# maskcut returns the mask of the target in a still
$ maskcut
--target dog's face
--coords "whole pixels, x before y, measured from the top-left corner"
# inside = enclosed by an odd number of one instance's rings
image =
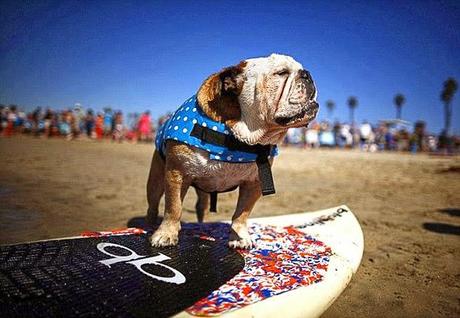
[[[285,127],[297,127],[306,125],[315,117],[318,110],[318,105],[316,101],[317,91],[312,79],[308,71],[304,70],[301,64],[295,61],[292,57],[274,54],[264,58],[248,59],[244,74],[246,79],[240,97],[240,104],[242,108],[243,118],[245,113],[253,112],[255,108],[261,119],[270,124]]]
[[[198,100],[205,111],[215,119],[223,121],[230,127],[237,138],[250,144],[260,143],[264,144],[279,142],[284,136],[288,128],[305,126],[315,118],[319,107],[316,101],[317,91],[311,76],[302,66],[291,57],[277,54],[273,54],[268,57],[256,58],[242,61],[239,65],[227,68],[207,79],[202,86],[198,94]]]

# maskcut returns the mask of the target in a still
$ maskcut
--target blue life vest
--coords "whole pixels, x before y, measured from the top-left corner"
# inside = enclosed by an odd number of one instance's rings
[[[209,153],[209,158],[214,160],[237,163],[255,162],[258,154],[231,149],[223,145],[218,145],[210,143],[195,136],[191,135],[194,125],[197,124],[217,132],[229,135],[233,134],[225,124],[213,120],[204,113],[198,103],[195,95],[183,103],[179,108],[159,129],[155,141],[156,149],[158,149],[163,156],[165,149],[166,140],[174,140],[203,150]],[[270,152],[270,157],[278,156],[278,148],[274,145]]]

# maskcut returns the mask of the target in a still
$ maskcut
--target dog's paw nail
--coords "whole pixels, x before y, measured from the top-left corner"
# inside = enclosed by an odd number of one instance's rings
[[[249,239],[241,239],[237,240],[233,240],[229,241],[228,246],[234,249],[251,249],[253,246],[252,241]]]

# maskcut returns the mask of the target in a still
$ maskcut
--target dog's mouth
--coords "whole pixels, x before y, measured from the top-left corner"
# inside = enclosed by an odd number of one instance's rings
[[[293,116],[284,116],[276,118],[275,121],[278,124],[282,126],[287,126],[290,124],[296,123],[297,122],[304,118],[305,114],[306,114],[306,110],[304,110],[299,113]]]
[[[298,113],[294,115],[290,116],[282,116],[275,118],[275,121],[278,125],[287,127],[288,126],[293,126],[302,123],[300,126],[302,126],[306,125],[312,120],[315,118],[319,108],[319,106],[317,102],[312,102],[304,109],[303,109]]]

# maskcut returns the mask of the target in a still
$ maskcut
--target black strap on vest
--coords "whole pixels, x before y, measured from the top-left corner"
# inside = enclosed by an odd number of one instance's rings
[[[212,212],[216,213],[217,211],[217,196],[218,192],[214,191],[215,192],[210,192],[210,212]]]
[[[232,151],[238,151],[252,153],[257,155],[256,162],[258,167],[258,171],[262,194],[263,196],[267,195],[274,194],[275,190],[271,168],[268,158],[271,152],[272,145],[249,145],[238,140],[234,136],[221,133],[213,130],[207,127],[203,127],[199,124],[195,124],[190,134],[192,136],[200,139],[208,143],[220,146],[223,146]],[[211,192],[210,212],[216,212],[217,200],[217,192]]]

